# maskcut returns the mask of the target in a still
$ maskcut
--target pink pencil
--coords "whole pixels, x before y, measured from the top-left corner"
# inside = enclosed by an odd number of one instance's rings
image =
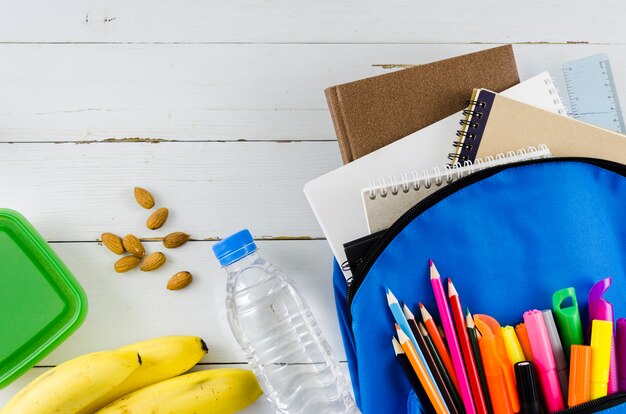
[[[441,280],[441,278],[432,260],[430,260],[430,273],[431,283],[438,308],[454,368],[458,381],[465,410],[467,414],[476,414],[476,412],[472,397],[469,381],[467,376],[461,351],[452,319],[451,313],[447,303],[446,297]]]

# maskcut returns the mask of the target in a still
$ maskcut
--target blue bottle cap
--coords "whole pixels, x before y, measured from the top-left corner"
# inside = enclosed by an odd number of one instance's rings
[[[249,230],[245,229],[234,234],[215,244],[212,249],[216,257],[222,266],[227,266],[256,251],[257,247]]]

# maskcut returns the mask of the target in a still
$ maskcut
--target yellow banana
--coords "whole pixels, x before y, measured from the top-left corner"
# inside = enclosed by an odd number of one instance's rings
[[[28,414],[75,413],[101,396],[111,391],[141,365],[141,359],[136,351],[115,351],[99,352],[82,356],[66,362],[42,374],[23,389],[4,407],[1,414]]]
[[[207,346],[201,338],[193,336],[167,336],[133,344],[121,348],[118,350],[130,350],[140,353],[142,360],[142,366],[134,372],[130,376],[111,391],[102,396],[78,412],[78,414],[91,414],[114,401],[139,389],[155,383],[181,374],[187,371],[200,361],[207,352]]]
[[[252,403],[262,394],[261,390],[253,373],[242,369],[223,368],[202,371],[180,376],[146,387],[116,401],[96,413],[99,414],[143,414],[147,413],[156,414],[188,414],[197,413],[228,414],[238,412]]]

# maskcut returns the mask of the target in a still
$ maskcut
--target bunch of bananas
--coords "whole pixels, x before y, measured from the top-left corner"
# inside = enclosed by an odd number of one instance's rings
[[[253,372],[240,369],[213,369],[182,375],[200,361],[207,352],[207,346],[201,338],[190,336],[169,336],[134,344],[112,351],[96,352],[70,360],[42,374],[23,389],[3,408],[0,414],[37,414],[66,413],[71,414],[156,413],[177,413],[182,414],[203,412],[221,414],[234,413],[253,403],[262,393]]]

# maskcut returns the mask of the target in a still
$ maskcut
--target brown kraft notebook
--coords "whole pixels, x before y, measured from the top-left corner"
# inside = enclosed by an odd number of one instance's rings
[[[500,92],[520,82],[511,44],[498,47],[360,80],[327,88],[325,92],[344,164],[354,160],[421,129],[463,109],[474,88],[484,88]]]

